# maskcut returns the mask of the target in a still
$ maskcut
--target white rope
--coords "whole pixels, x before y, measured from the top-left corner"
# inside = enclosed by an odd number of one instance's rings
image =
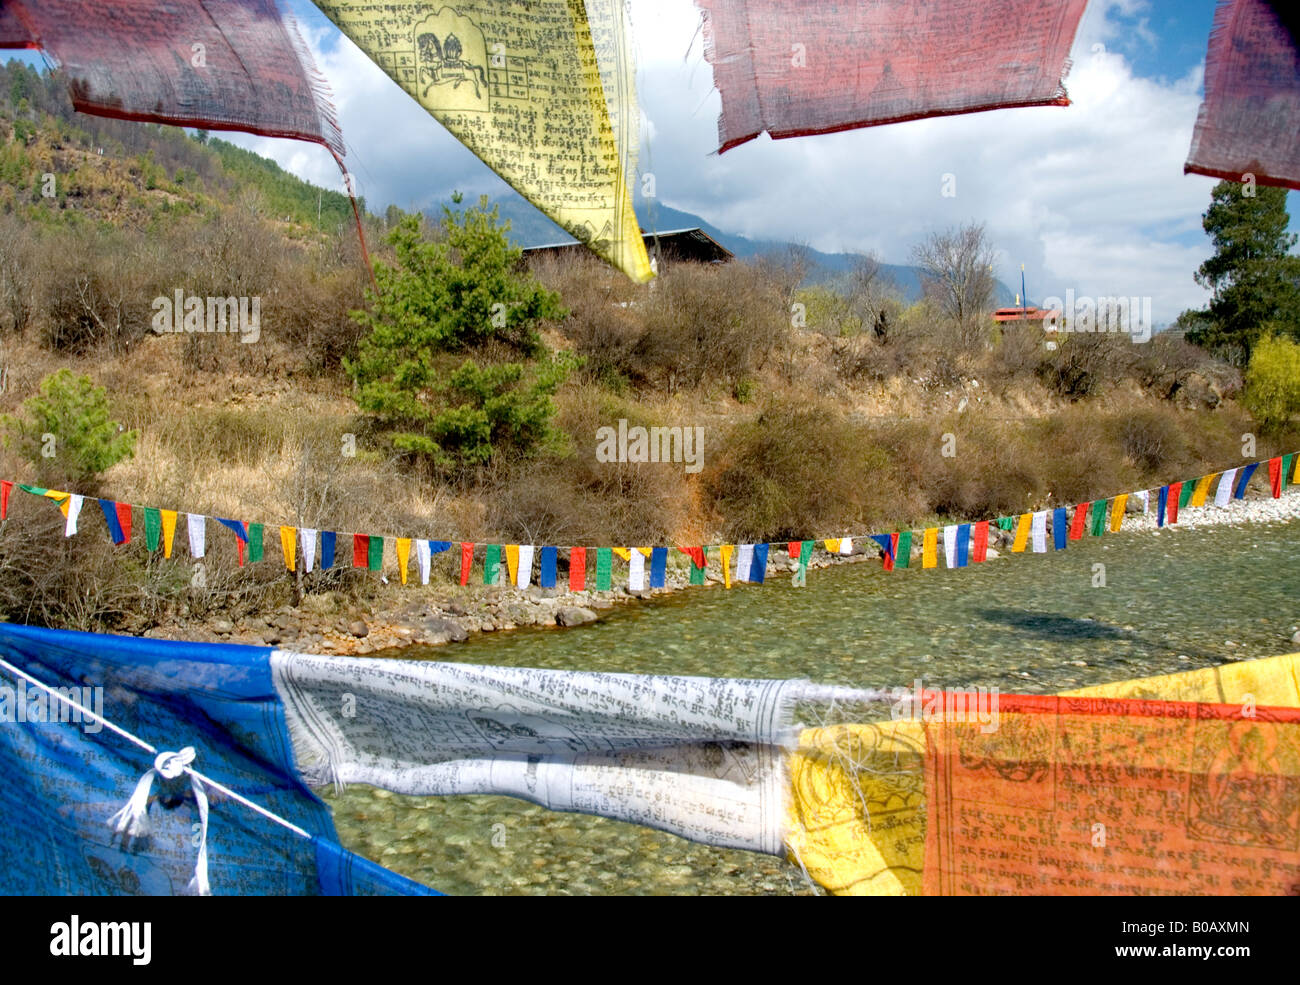
[[[196,755],[194,747],[185,747],[179,752],[160,752],[156,747],[91,710],[70,697],[48,686],[0,657],[0,666],[48,695],[78,711],[85,718],[93,721],[155,756],[154,764],[140,779],[126,805],[108,819],[118,833],[131,837],[143,836],[148,830],[147,805],[155,775],[171,780],[184,774],[189,776],[199,812],[201,829],[195,873],[189,888],[199,895],[211,895],[207,874],[207,850],[208,798],[204,789],[205,785],[302,837],[310,840],[313,836],[305,830],[191,767]]]

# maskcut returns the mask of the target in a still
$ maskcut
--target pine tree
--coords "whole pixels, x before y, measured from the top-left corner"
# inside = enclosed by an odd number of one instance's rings
[[[430,466],[433,472],[462,473],[507,454],[527,453],[549,436],[553,409],[551,398],[572,365],[566,358],[553,359],[543,350],[537,323],[565,317],[557,296],[517,269],[521,251],[510,246],[496,209],[487,210],[487,199],[459,214],[444,208],[440,237],[426,238],[420,215],[403,216],[388,236],[397,265],[375,264],[376,291],[367,290],[370,309],[351,313],[371,333],[360,341],[357,357],[343,364],[357,386],[357,404],[374,417],[394,449]]]
[[[1213,190],[1211,203],[1203,217],[1203,227],[1211,238],[1216,252],[1197,269],[1196,282],[1214,292],[1206,313],[1207,323],[1186,333],[1189,341],[1215,351],[1240,367],[1247,364],[1255,342],[1268,330],[1300,339],[1300,258],[1290,253],[1298,238],[1287,231],[1286,189],[1263,186],[1255,187],[1222,180]]]

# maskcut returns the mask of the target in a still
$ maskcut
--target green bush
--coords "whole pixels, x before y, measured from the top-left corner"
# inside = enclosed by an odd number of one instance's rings
[[[49,485],[66,485],[75,491],[96,492],[101,474],[116,463],[134,454],[137,432],[125,430],[111,418],[106,391],[94,385],[88,375],[75,376],[66,367],[44,378],[40,385],[40,394],[24,402],[24,417],[5,416],[6,444],[31,462],[35,468],[38,482]]]
[[[1255,344],[1246,373],[1245,387],[1240,400],[1264,431],[1278,431],[1285,427],[1292,415],[1300,411],[1300,344],[1283,337],[1269,335],[1262,338]]]

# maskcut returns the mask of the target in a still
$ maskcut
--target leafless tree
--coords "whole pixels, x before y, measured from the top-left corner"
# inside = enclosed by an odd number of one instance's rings
[[[957,229],[931,235],[913,249],[913,260],[922,270],[922,284],[926,295],[956,332],[957,341],[964,347],[982,346],[988,338],[990,325],[989,313],[995,284],[992,268],[995,254],[983,224],[968,224]]]

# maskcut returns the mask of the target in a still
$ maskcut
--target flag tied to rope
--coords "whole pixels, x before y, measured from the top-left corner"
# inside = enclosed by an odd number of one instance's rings
[[[339,160],[345,152],[327,84],[319,72],[292,19],[271,0],[142,0],[6,0],[0,20],[0,39],[47,49],[68,78],[73,106],[79,111],[100,116],[220,130],[234,130],[321,143]],[[22,29],[21,39],[13,34],[15,21]]]
[[[1300,16],[1294,4],[1283,0],[1228,0],[1217,7],[1207,53],[1204,80],[1205,91],[1184,171],[1240,182],[1251,174],[1256,183],[1300,189]]]
[[[414,0],[317,0],[316,5],[374,62],[453,135],[516,190],[580,242],[640,283],[653,276],[629,192],[640,142],[640,120],[628,28],[621,0],[535,0],[527,5],[493,0],[461,0],[453,6]]]
[[[868,3],[809,4],[803,0],[696,0],[704,14],[705,50],[723,103],[718,134],[722,153],[765,132],[778,139],[947,115],[1013,107],[1070,104],[1063,85],[1069,53],[1086,0],[878,0]]]

